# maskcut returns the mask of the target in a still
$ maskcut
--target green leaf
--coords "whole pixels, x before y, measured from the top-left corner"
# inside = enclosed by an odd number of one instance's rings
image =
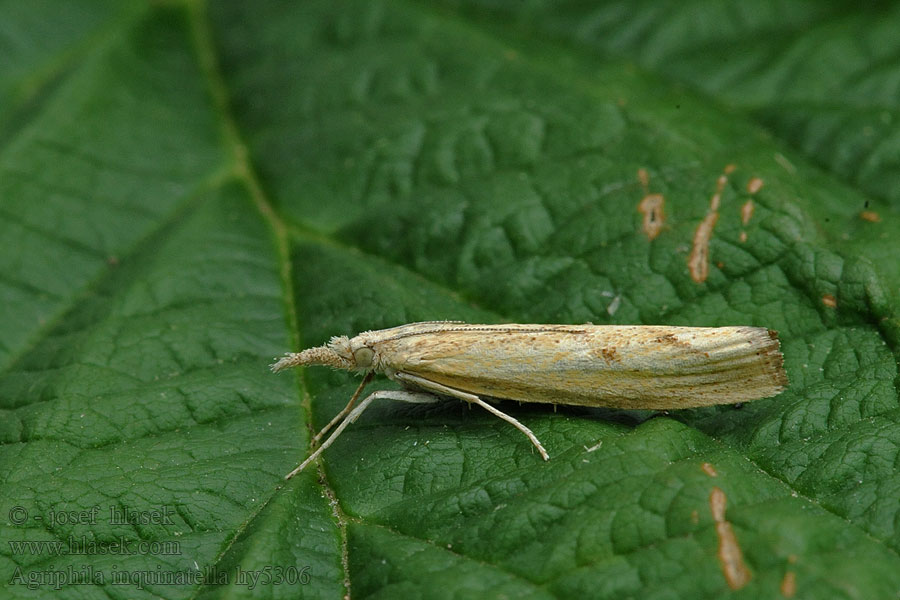
[[[344,0],[289,3],[85,2],[0,4],[0,242],[0,584],[3,598],[181,598],[496,597],[551,598],[886,598],[900,595],[898,355],[900,290],[896,62],[900,13],[885,4],[862,10],[848,3],[525,3]],[[282,477],[310,452],[310,436],[345,405],[359,377],[318,367],[272,376],[271,356],[344,335],[426,319],[516,322],[766,326],[779,331],[791,386],[779,396],[746,404],[662,413],[500,403],[539,436],[553,458],[544,463],[518,431],[475,406],[375,404],[328,449],[319,463],[286,483]],[[699,225],[715,212],[706,262],[689,263]],[[664,198],[664,221],[657,233],[645,224],[640,203],[655,194]],[[721,557],[736,547],[742,556],[731,571]],[[380,379],[370,389],[397,387]]]

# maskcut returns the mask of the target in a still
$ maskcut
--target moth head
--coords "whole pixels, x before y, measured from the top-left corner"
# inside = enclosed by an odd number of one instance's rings
[[[289,353],[271,365],[272,372],[277,372],[290,367],[316,365],[328,366],[339,369],[350,370],[355,370],[359,369],[354,353],[351,347],[351,340],[345,336],[335,336],[326,345],[310,348],[298,353]]]
[[[338,336],[331,339],[327,347],[331,351],[338,357],[341,362],[341,368],[363,372],[371,371],[374,367],[375,361],[375,352],[373,348],[365,343],[361,337],[348,338],[345,336]]]
[[[375,351],[363,342],[358,337],[348,341],[353,361],[357,370],[368,371],[373,369],[375,360]]]

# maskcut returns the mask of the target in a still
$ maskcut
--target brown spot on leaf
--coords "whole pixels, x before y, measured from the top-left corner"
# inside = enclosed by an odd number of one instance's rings
[[[829,308],[837,308],[837,301],[834,295],[828,294],[824,294],[821,299],[823,305]]]
[[[752,194],[756,194],[763,187],[764,183],[762,179],[758,177],[751,177],[748,182],[746,188],[748,193]]]
[[[718,219],[718,212],[712,212],[708,213],[695,230],[692,248],[688,258],[688,265],[692,279],[697,283],[702,283],[707,279],[709,271],[709,244],[713,230]]]
[[[665,216],[664,207],[665,201],[662,194],[648,194],[643,198],[639,204],[638,209],[643,215],[643,233],[651,240],[658,236],[662,229],[665,223]]]
[[[755,205],[751,199],[749,199],[741,206],[741,216],[742,224],[746,226],[749,222],[753,215],[755,209]]]
[[[723,172],[717,179],[716,190],[710,200],[710,204],[705,217],[697,227],[694,234],[692,248],[688,258],[688,266],[692,279],[698,283],[703,283],[707,279],[709,270],[709,245],[714,228],[718,220],[719,215],[718,211],[721,204],[721,195],[728,182],[728,175],[736,169],[736,165],[730,164],[724,168]]]
[[[786,598],[792,598],[796,593],[796,577],[794,571],[787,571],[782,580],[780,587],[781,594]]]
[[[864,220],[870,222],[879,222],[882,220],[878,212],[865,210],[859,213],[859,217]]]
[[[639,180],[642,186],[646,191],[649,186],[649,174],[647,170],[643,168],[639,168],[637,174]]]
[[[705,473],[711,477],[717,477],[718,473],[717,472],[712,464],[708,462],[703,462],[701,468]]]
[[[751,574],[744,562],[739,544],[731,524],[725,519],[726,497],[724,492],[718,487],[713,487],[709,499],[710,509],[716,525],[716,530],[719,540],[718,555],[726,581],[731,589],[736,590],[745,586],[751,578]]]

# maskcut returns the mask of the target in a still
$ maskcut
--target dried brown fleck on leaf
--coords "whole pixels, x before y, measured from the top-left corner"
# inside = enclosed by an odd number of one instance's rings
[[[710,204],[706,215],[696,229],[694,234],[691,252],[688,257],[688,266],[692,279],[697,283],[702,283],[707,279],[709,271],[709,245],[713,231],[719,216],[718,210],[721,203],[721,195],[728,182],[728,175],[736,169],[735,165],[730,164],[725,167],[723,172],[717,179],[716,190],[710,200]]]
[[[747,189],[748,193],[752,194],[756,194],[763,186],[764,182],[761,178],[757,177],[751,177],[747,184]]]
[[[786,598],[792,598],[796,593],[796,577],[794,571],[787,571],[782,580],[780,587],[781,594]]]
[[[755,210],[755,206],[752,200],[748,199],[741,207],[741,216],[742,224],[746,226],[749,222]]]
[[[664,197],[660,194],[648,194],[640,202],[638,209],[643,215],[643,232],[651,240],[655,239],[661,231],[665,222],[664,204],[665,202]]]
[[[716,531],[719,538],[719,549],[718,554],[726,581],[731,589],[736,590],[745,586],[751,578],[751,574],[744,562],[741,550],[731,524],[725,519],[726,497],[724,492],[718,487],[714,487],[710,495],[709,502],[712,515],[716,523]]]
[[[643,217],[643,223],[642,228],[645,235],[651,240],[655,239],[661,231],[665,223],[665,215],[664,208],[665,200],[662,194],[649,192],[649,186],[650,176],[646,169],[642,168],[638,170],[638,178],[644,192],[644,196],[638,206],[638,211],[642,213]]]

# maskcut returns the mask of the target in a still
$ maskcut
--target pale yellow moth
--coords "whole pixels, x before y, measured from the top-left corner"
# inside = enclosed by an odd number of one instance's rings
[[[430,321],[365,332],[354,337],[336,336],[325,345],[286,355],[271,366],[274,373],[293,366],[322,365],[366,374],[345,408],[313,438],[316,443],[337,423],[337,429],[304,461],[286,476],[288,480],[317,458],[376,399],[383,398],[418,403],[437,401],[439,396],[452,397],[478,405],[515,426],[526,435],[545,460],[550,457],[531,429],[484,401],[482,397],[544,403],[632,409],[674,409],[743,402],[776,395],[788,385],[776,331],[750,326],[711,327],[509,324],[487,325],[448,321]],[[376,372],[403,384],[405,390],[381,390],[369,395],[354,408],[355,402]]]

